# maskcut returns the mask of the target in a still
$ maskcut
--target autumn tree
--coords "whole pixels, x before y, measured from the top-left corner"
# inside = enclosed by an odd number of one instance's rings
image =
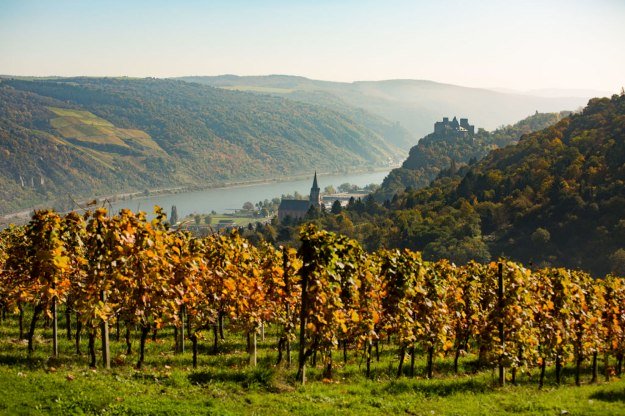
[[[397,377],[402,376],[406,349],[416,341],[415,330],[415,321],[416,317],[414,307],[415,288],[426,272],[420,253],[407,250],[402,251],[396,250],[383,250],[379,254],[380,260],[381,287],[385,296],[382,301],[382,327],[388,336],[396,336],[399,347],[399,363],[397,371]]]
[[[52,348],[54,357],[58,357],[58,321],[57,317],[58,305],[65,300],[70,284],[67,272],[69,268],[69,259],[66,254],[65,246],[60,238],[61,230],[61,217],[52,210],[40,210],[35,212],[26,229],[25,235],[27,243],[27,249],[23,260],[28,266],[28,280],[25,286],[26,300],[34,305],[34,310],[28,335],[28,351],[33,352],[33,338],[37,320],[42,311],[52,319],[53,331],[53,341]]]
[[[123,272],[127,275],[123,276],[125,291],[122,301],[126,310],[134,312],[134,321],[139,327],[141,332],[139,357],[136,368],[141,368],[144,361],[146,339],[151,327],[161,328],[166,321],[176,323],[179,318],[179,309],[176,305],[174,290],[167,282],[172,272],[172,266],[167,259],[167,232],[164,213],[159,207],[155,207],[155,218],[148,223],[145,217],[145,213],[140,212],[131,221],[135,228],[129,257]]]
[[[76,301],[81,291],[81,287],[85,282],[85,267],[87,263],[84,251],[84,241],[86,237],[85,228],[85,218],[74,211],[64,215],[62,222],[61,239],[64,244],[69,262],[68,277],[70,284],[67,295],[65,306],[66,335],[68,340],[72,340],[71,325],[71,315],[75,310]],[[80,354],[80,335],[82,323],[77,318],[77,325],[75,337],[76,352]]]
[[[202,296],[198,289],[199,280],[204,276],[203,247],[202,240],[194,238],[186,231],[169,232],[165,235],[167,247],[166,253],[167,261],[171,267],[171,272],[164,277],[169,279],[169,284],[172,290],[172,296],[178,310],[178,319],[175,323],[175,349],[177,353],[184,352],[185,334],[185,319],[187,319],[187,304],[192,299],[198,304],[197,296]],[[193,342],[194,348],[194,362],[196,362],[197,348],[197,339]]]
[[[455,266],[444,260],[428,265],[422,280],[417,280],[418,284],[414,289],[413,306],[416,317],[414,324],[416,341],[421,343],[427,353],[426,377],[433,378],[433,359],[436,351],[449,351],[454,345],[451,323],[448,306],[448,288],[455,283]],[[413,365],[411,361],[411,373]]]
[[[354,263],[359,246],[356,242],[343,236],[338,236],[332,233],[317,230],[314,225],[303,226],[300,236],[302,244],[298,252],[303,264],[300,270],[301,281],[300,332],[299,340],[300,344],[299,361],[297,377],[301,382],[305,382],[305,361],[316,351],[321,353],[324,358],[324,376],[330,378],[332,374],[332,362],[331,351],[338,343],[339,337],[347,332],[347,318],[342,297],[344,290],[341,279],[345,277],[344,270],[355,270]]]
[[[116,221],[109,217],[106,209],[99,208],[89,216],[86,226],[84,244],[84,255],[87,260],[85,264],[84,284],[79,287],[75,303],[81,324],[85,326],[88,333],[90,361],[90,366],[95,368],[96,362],[95,342],[97,327],[101,328],[103,367],[110,368],[110,361],[108,333],[108,323],[118,310],[123,291],[119,282],[125,280],[121,273],[124,261],[129,253],[128,245],[132,243],[134,230],[129,219],[133,214],[128,210],[122,210]]]
[[[278,343],[278,356],[276,365],[280,364],[283,358],[283,351],[286,355],[287,366],[291,366],[291,345],[295,338],[295,331],[299,316],[299,300],[301,295],[299,281],[299,270],[302,264],[298,257],[295,249],[284,247],[277,253],[270,245],[266,244],[261,247],[263,262],[262,268],[263,272],[264,287],[266,292],[266,300],[269,304],[271,312],[271,321],[282,328]]]
[[[359,253],[357,274],[358,284],[358,302],[357,307],[352,312],[351,321],[352,331],[356,338],[357,350],[363,351],[366,361],[366,377],[370,377],[371,373],[372,349],[375,342],[376,347],[379,341],[382,328],[382,316],[383,312],[382,303],[385,293],[382,288],[382,283],[379,264],[376,257],[368,254],[363,251]]]
[[[28,245],[25,234],[25,227],[20,227],[10,226],[0,232],[0,292],[1,306],[3,311],[10,310],[18,314],[19,330],[19,339],[24,339],[24,310],[23,306],[29,296],[26,288],[28,285],[28,263],[24,262]]]
[[[451,329],[454,334],[455,345],[454,368],[454,373],[458,373],[458,363],[460,356],[467,354],[471,346],[470,340],[479,334],[479,325],[480,295],[482,291],[482,281],[481,277],[484,271],[484,265],[472,261],[467,264],[455,270],[455,278],[450,282],[448,296],[448,307],[450,315],[450,321]]]

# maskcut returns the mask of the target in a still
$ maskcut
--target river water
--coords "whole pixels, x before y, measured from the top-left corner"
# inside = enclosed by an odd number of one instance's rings
[[[163,208],[169,216],[172,205],[176,205],[179,218],[196,213],[209,213],[213,211],[220,213],[232,212],[236,209],[241,209],[245,201],[255,203],[288,194],[292,194],[296,191],[303,195],[308,195],[312,184],[312,174],[309,178],[289,181],[236,186],[223,188],[215,188],[197,191],[166,195],[159,195],[122,201],[112,202],[112,211],[116,212],[123,208],[128,208],[134,211],[142,210],[151,213],[155,204]],[[346,182],[354,185],[363,186],[370,184],[381,184],[388,171],[371,172],[350,174],[318,175],[318,186],[323,190],[327,186],[331,185],[336,188]]]

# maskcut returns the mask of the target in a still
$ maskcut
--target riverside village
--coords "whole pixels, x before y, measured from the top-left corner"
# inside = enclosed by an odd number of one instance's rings
[[[332,186],[327,186],[322,192],[316,170],[313,177],[309,195],[302,195],[295,191],[293,195],[284,195],[280,198],[267,199],[254,203],[250,201],[245,203],[240,209],[235,209],[227,213],[193,214],[179,220],[176,206],[172,206],[171,210],[170,219],[172,226],[188,230],[194,234],[201,236],[236,228],[252,230],[260,225],[267,225],[290,224],[299,222],[308,218],[313,218],[321,211],[331,211],[335,213],[351,204],[357,203],[364,200],[368,195],[375,191],[379,184],[371,184],[362,188],[345,182],[336,189]],[[475,136],[475,126],[470,124],[467,118],[452,118],[444,117],[442,121],[435,122],[433,136],[446,139],[469,138]]]

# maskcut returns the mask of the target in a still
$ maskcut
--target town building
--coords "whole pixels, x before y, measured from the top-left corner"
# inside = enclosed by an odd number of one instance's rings
[[[278,210],[278,218],[281,223],[286,217],[290,217],[292,219],[301,219],[305,217],[312,205],[319,210],[321,203],[320,189],[318,185],[316,171],[315,172],[313,182],[308,200],[291,200],[283,199],[280,204]]]
[[[358,191],[346,193],[345,192],[339,193],[330,194],[322,196],[322,202],[326,210],[330,210],[332,207],[335,201],[339,201],[342,207],[346,207],[351,199],[355,201],[359,199],[363,199],[370,194],[370,191],[366,191]]]

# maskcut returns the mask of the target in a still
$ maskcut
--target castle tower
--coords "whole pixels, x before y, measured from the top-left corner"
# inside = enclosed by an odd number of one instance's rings
[[[470,135],[474,135],[475,134],[474,125],[470,125],[467,118],[461,118],[460,121],[460,126],[464,128],[468,131]]]
[[[320,188],[318,187],[316,171],[315,171],[313,183],[311,188],[309,200],[310,204],[318,208],[320,207],[321,201],[320,192]]]

